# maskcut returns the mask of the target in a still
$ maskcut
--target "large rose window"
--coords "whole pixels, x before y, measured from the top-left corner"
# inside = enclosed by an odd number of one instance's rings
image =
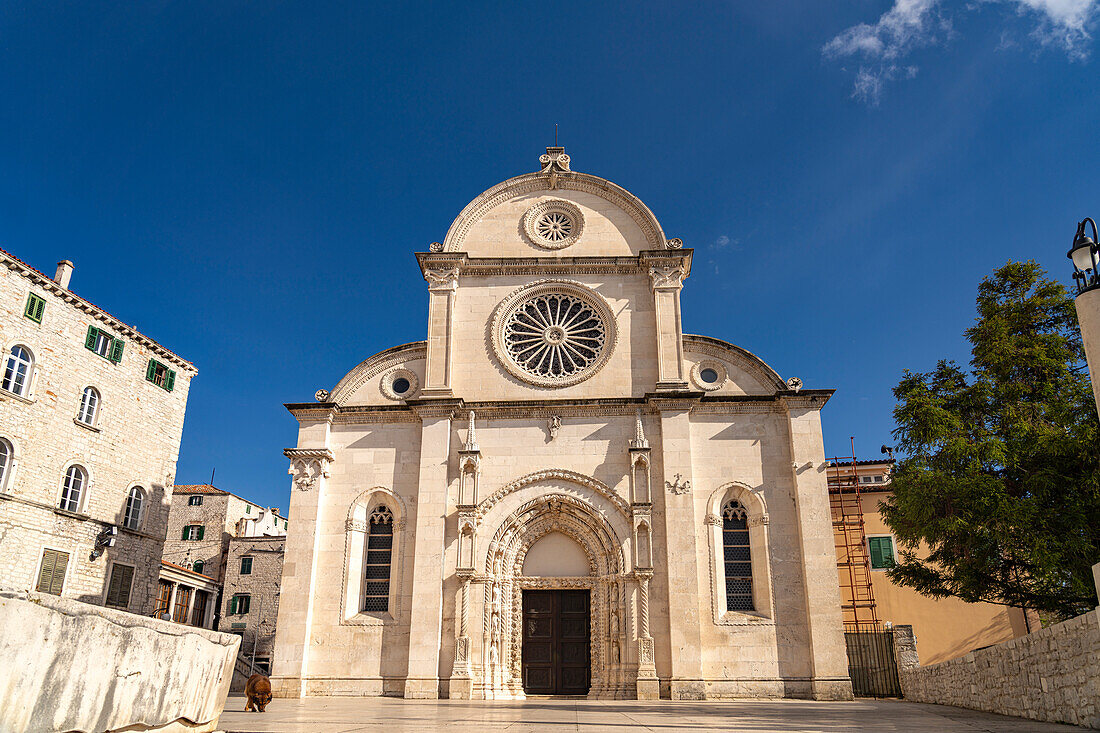
[[[542,386],[566,386],[579,382],[595,373],[606,361],[613,347],[615,332],[613,316],[606,304],[597,294],[576,283],[558,282],[541,282],[517,291],[503,301],[494,318],[493,339],[499,360],[508,370],[525,381]]]

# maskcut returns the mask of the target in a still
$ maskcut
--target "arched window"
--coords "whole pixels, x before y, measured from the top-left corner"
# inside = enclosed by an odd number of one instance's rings
[[[6,360],[0,388],[19,396],[25,396],[28,391],[33,361],[30,351],[25,346],[15,345],[11,350]]]
[[[369,531],[364,568],[364,586],[362,610],[369,612],[389,612],[390,572],[394,525],[394,519],[391,510],[385,506],[379,506],[373,510],[369,518]]]
[[[83,392],[77,419],[82,423],[90,426],[94,426],[100,399],[98,391],[92,387],[86,387]]]
[[[199,574],[203,574],[205,564],[203,560],[196,560],[193,564],[193,571]]]
[[[141,487],[135,486],[130,489],[127,497],[124,515],[123,524],[126,529],[137,530],[140,526],[144,511],[145,493]]]
[[[10,472],[14,457],[14,451],[11,445],[7,440],[0,438],[0,492],[5,489],[7,478]]]
[[[754,611],[752,591],[752,571],[746,510],[738,500],[730,500],[722,508],[722,527],[727,611]]]
[[[79,465],[73,465],[67,470],[64,480],[60,504],[60,508],[67,511],[76,512],[80,509],[82,497],[87,478],[87,472]]]

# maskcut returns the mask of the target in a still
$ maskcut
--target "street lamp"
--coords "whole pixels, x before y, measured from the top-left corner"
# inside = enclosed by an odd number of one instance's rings
[[[1097,244],[1098,240],[1096,222],[1091,218],[1087,217],[1078,224],[1072,247],[1066,256],[1071,259],[1075,269],[1073,275],[1079,295],[1086,291],[1100,286],[1100,249]],[[1086,224],[1091,224],[1092,238],[1086,235]]]

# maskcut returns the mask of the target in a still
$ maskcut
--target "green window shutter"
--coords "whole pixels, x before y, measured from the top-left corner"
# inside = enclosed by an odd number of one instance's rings
[[[116,363],[120,362],[122,357],[124,346],[124,340],[115,337],[112,342],[111,348],[109,354],[109,360]]]
[[[893,555],[892,538],[888,537],[871,537],[869,540],[869,545],[871,565],[871,569],[883,569],[891,567],[894,563]]]
[[[52,550],[45,550],[43,554],[42,566],[37,587],[38,591],[60,596],[62,591],[68,559],[68,554]]]
[[[43,554],[40,572],[36,590],[40,592],[48,592],[53,575],[56,559],[56,552],[51,550],[45,550]]]
[[[105,605],[124,608],[128,606],[134,571],[133,567],[122,565],[113,565]]]
[[[54,572],[49,592],[60,597],[62,591],[69,555],[66,553],[57,552],[57,559],[55,563]]]
[[[238,597],[233,595],[230,599],[229,608],[229,614],[232,615],[237,613]]]
[[[189,534],[190,526],[184,526],[182,530],[181,540],[185,540],[189,539]]]
[[[242,595],[238,604],[239,612],[242,614],[247,614],[250,609],[250,595]]]
[[[38,323],[42,322],[45,304],[45,300],[36,294],[34,292],[29,293],[24,313],[25,317]]]
[[[251,513],[251,505],[246,505],[246,513]]]
[[[85,345],[86,348],[94,351],[98,330],[95,326],[89,326],[86,338]]]
[[[147,366],[146,375],[146,380],[152,382],[155,380],[156,367],[157,361],[150,359]]]
[[[165,389],[170,392],[173,391],[176,374],[176,372],[172,370],[168,370],[167,377],[165,384]]]
[[[197,529],[198,531],[197,540],[202,540],[204,537],[204,531],[205,527],[203,526],[198,526]]]

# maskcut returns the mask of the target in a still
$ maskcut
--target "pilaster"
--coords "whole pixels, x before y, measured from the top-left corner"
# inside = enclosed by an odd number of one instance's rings
[[[465,254],[418,253],[417,258],[428,286],[429,296],[426,370],[425,375],[425,384],[420,393],[422,397],[449,397],[453,395],[451,382],[454,345],[454,307],[459,275],[466,260]]]
[[[671,699],[690,700],[706,699],[705,685],[702,679],[700,617],[698,600],[700,593],[696,541],[697,531],[692,484],[692,452],[689,414],[695,399],[651,399],[651,404],[659,411],[661,430],[661,454],[664,483],[657,482],[664,506],[665,539],[667,550],[667,577],[669,593],[669,636],[671,667]]]
[[[440,650],[442,637],[444,548],[452,417],[456,409],[462,409],[460,400],[436,400],[409,401],[422,421],[422,433],[418,491],[413,542],[412,590],[411,594],[408,669],[404,694],[406,698],[434,699],[439,697]]]
[[[320,527],[320,513],[325,500],[329,464],[335,459],[328,445],[328,422],[312,430],[322,447],[286,449],[283,454],[291,460],[288,472],[294,479],[289,511],[294,518],[295,530],[287,535],[276,632],[272,685],[273,694],[280,697],[302,697],[306,695],[318,566],[322,534]]]
[[[648,268],[654,299],[656,327],[658,375],[656,386],[657,391],[680,391],[688,388],[683,357],[680,293],[683,281],[689,276],[692,256],[692,249],[660,251],[644,251],[640,256],[642,266]]]
[[[802,562],[802,577],[805,599],[809,659],[812,677],[812,695],[814,699],[847,700],[853,696],[848,670],[839,588],[836,582],[836,558],[825,472],[825,460],[820,419],[820,406],[814,397],[785,398],[789,419],[791,464]]]

